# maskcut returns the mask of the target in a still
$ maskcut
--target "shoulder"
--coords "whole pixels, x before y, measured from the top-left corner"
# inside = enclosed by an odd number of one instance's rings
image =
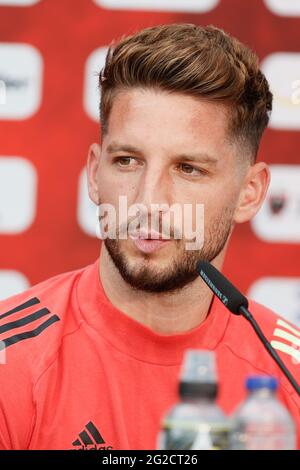
[[[288,346],[295,346],[295,350],[290,350],[289,353],[295,353],[295,360],[298,356],[300,364],[300,352],[297,348],[300,344],[300,329],[284,317],[284,311],[283,315],[279,315],[263,305],[251,300],[249,301],[249,309],[255,319],[263,330],[264,333],[267,338],[272,344],[274,348],[280,350],[279,342],[282,341]],[[281,347],[281,350],[287,352],[289,349]]]
[[[263,305],[250,299],[248,308],[265,336],[279,355],[287,367],[299,383],[300,371],[300,329],[284,318]],[[278,367],[263,346],[249,322],[241,316],[231,315],[224,341],[230,349],[232,353],[251,364],[260,372],[277,376],[279,375]],[[294,393],[286,378],[280,373],[281,381],[290,392]]]
[[[16,364],[17,367],[28,368],[37,374],[40,368],[47,365],[47,361],[51,361],[51,357],[55,354],[64,335],[77,329],[79,320],[73,312],[76,307],[74,291],[74,287],[85,268],[59,274],[35,285],[26,291],[8,298],[0,302],[0,363],[10,365]]]
[[[22,293],[0,301],[0,445],[0,449],[22,449],[27,448],[35,423],[36,415],[36,398],[34,390],[38,380],[41,376],[56,360],[65,336],[77,331],[81,323],[81,318],[77,312],[76,285],[86,268],[57,275],[34,286]]]
[[[261,304],[250,299],[248,309],[252,314],[254,318],[262,330],[264,334],[270,342],[275,341],[279,337],[289,339],[295,339],[300,338],[300,329],[282,316],[278,314]],[[248,335],[251,330],[253,330],[249,322],[241,315],[239,316],[232,314],[230,318],[229,327],[229,336],[234,336],[238,334]],[[282,334],[283,331],[287,331],[285,335]],[[295,335],[293,338],[287,334]]]

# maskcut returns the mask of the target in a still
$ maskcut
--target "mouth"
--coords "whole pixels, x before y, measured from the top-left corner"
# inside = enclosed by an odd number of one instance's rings
[[[156,233],[151,233],[149,234],[140,232],[130,235],[130,237],[138,250],[147,253],[151,253],[157,251],[168,244],[171,240],[170,238],[166,239],[162,239],[162,234]]]

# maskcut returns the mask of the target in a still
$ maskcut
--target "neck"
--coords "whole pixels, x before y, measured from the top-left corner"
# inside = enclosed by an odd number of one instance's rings
[[[106,295],[111,303],[117,308],[133,319],[146,326],[156,333],[168,335],[187,332],[201,324],[207,316],[212,301],[213,295],[210,290],[199,277],[184,288],[174,293],[150,293],[133,289],[122,277],[112,261],[103,242],[101,249],[99,268],[100,272],[100,278]],[[224,257],[223,251],[214,261],[214,265],[220,270]]]

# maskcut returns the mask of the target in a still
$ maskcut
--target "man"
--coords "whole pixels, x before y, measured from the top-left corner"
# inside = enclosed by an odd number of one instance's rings
[[[88,181],[90,198],[99,206],[99,221],[103,240],[98,261],[82,269],[59,275],[0,303],[1,339],[5,360],[0,369],[1,385],[0,444],[5,449],[155,449],[160,422],[165,414],[178,399],[177,388],[181,363],[186,349],[212,349],[216,354],[220,391],[218,403],[228,415],[245,398],[244,381],[249,374],[271,374],[280,380],[279,396],[289,409],[298,428],[300,421],[300,401],[289,383],[261,345],[247,322],[230,314],[196,274],[196,265],[199,260],[208,260],[221,270],[230,237],[235,224],[249,221],[261,207],[269,184],[269,170],[265,163],[256,161],[258,146],[272,107],[272,97],[255,55],[238,41],[215,27],[202,27],[189,24],[174,24],[149,28],[125,38],[110,48],[104,69],[100,72],[102,145],[92,144],[88,157]],[[285,330],[299,339],[300,332],[261,305],[251,302],[250,308],[269,340],[273,340],[284,361],[294,375],[299,377],[298,352],[277,330]],[[168,233],[162,219],[174,204],[192,208],[191,226],[197,238],[201,229],[196,227],[196,207],[204,208],[204,227],[200,243],[196,249],[189,249],[187,236],[178,237],[179,221],[173,222]],[[139,205],[140,210],[134,215],[120,213],[120,197],[126,197],[127,206]],[[101,207],[114,207],[121,224],[117,224]],[[158,228],[144,228],[156,210]],[[117,227],[116,236],[110,236]]]

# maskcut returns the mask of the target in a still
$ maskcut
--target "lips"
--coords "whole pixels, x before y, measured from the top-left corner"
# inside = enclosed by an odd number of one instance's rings
[[[167,244],[171,239],[162,239],[162,235],[156,232],[147,233],[143,232],[138,232],[140,233],[135,233],[130,235],[130,237],[137,248],[141,251],[145,253],[151,253],[158,250]]]
[[[144,238],[132,238],[133,242],[137,248],[141,251],[145,253],[151,253],[160,249],[168,243],[171,241],[169,240],[148,239]]]

